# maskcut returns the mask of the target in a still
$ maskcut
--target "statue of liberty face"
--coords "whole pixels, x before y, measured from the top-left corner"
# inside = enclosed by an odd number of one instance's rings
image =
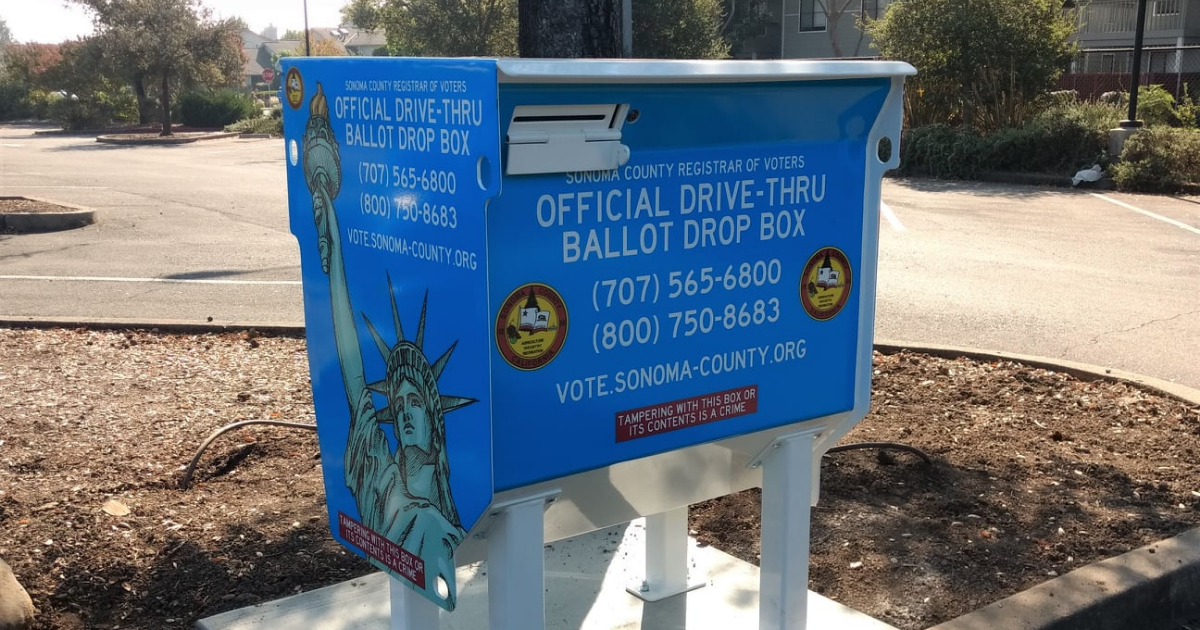
[[[397,416],[394,421],[394,429],[402,449],[415,447],[428,454],[433,452],[433,433],[428,414],[427,394],[407,379],[403,379],[395,394]]]

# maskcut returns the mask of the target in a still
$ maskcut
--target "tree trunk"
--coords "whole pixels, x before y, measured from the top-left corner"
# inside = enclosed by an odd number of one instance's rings
[[[621,0],[519,0],[518,7],[519,19],[518,48],[521,57],[559,58],[616,58],[621,56]]]
[[[169,72],[164,70],[162,74],[161,96],[162,116],[162,130],[159,136],[173,136],[172,129],[169,84]]]
[[[145,80],[145,76],[140,74],[133,79],[133,87],[137,103],[139,115],[139,124],[145,125],[151,122],[151,104],[146,93]]]
[[[840,44],[838,36],[838,25],[843,12],[835,10],[830,10],[826,17],[826,26],[830,38],[832,51],[834,57],[840,58],[844,56]]]

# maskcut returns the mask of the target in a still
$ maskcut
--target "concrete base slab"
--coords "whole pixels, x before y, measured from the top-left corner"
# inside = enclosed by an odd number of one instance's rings
[[[711,547],[699,547],[692,539],[689,553],[690,577],[705,579],[705,587],[649,604],[625,591],[629,582],[640,579],[644,565],[644,519],[640,519],[626,526],[614,527],[546,546],[546,630],[671,630],[726,629],[753,630],[758,628],[759,569]],[[388,576],[380,573],[286,598],[232,611],[197,621],[196,630],[279,630],[297,628],[309,630],[389,630]],[[440,613],[440,630],[487,630],[487,563],[480,563],[458,569],[459,605],[454,613]],[[896,630],[891,626],[810,592],[808,627],[847,630]]]

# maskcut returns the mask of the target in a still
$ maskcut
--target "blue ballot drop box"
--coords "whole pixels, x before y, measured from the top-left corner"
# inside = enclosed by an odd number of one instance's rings
[[[899,62],[618,61],[342,58],[285,60],[282,88],[291,226],[300,244],[309,356],[331,528],[335,539],[448,611],[456,604],[455,566],[487,556],[496,575],[501,534],[513,542],[512,506],[536,504],[538,568],[541,540],[554,540],[764,484],[764,546],[772,451],[803,437],[785,466],[804,468],[866,414],[869,392],[881,176],[898,161],[902,80],[913,69]],[[815,478],[808,470],[802,497],[805,520]]]

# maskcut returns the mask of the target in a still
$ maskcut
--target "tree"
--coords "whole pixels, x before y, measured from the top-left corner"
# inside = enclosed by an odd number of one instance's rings
[[[519,0],[519,16],[518,48],[521,57],[574,58],[601,58],[621,56],[621,0]]]
[[[342,9],[345,20],[352,22],[374,11],[378,15],[374,26],[384,29],[390,55],[457,56],[554,56],[571,56],[553,52],[585,50],[588,57],[620,57],[620,0],[569,0],[561,6],[534,0],[353,0]],[[662,58],[718,58],[728,56],[729,46],[721,34],[722,28],[757,29],[763,17],[759,4],[745,1],[735,17],[726,23],[721,0],[636,0],[634,4],[635,55]],[[518,3],[522,20],[518,24]]]
[[[279,41],[300,41],[304,40],[304,31],[300,30],[290,29],[285,31]]]
[[[3,68],[6,50],[9,45],[13,43],[11,32],[6,22],[3,18],[0,18],[0,68]]]
[[[365,30],[372,31],[377,29],[381,24],[382,4],[380,0],[352,0],[340,10],[344,23]]]
[[[6,55],[2,75],[4,80],[21,86],[25,89],[55,89],[46,81],[48,72],[62,61],[62,53],[60,44],[47,44],[33,43],[23,44],[11,43],[6,46]]]
[[[864,6],[863,0],[818,0],[818,9],[824,11],[826,22],[826,29],[830,39],[832,51],[835,57],[841,57],[845,56],[839,36],[839,26],[844,18],[854,18],[853,14]],[[859,18],[856,22],[858,33],[857,41],[850,56],[856,56],[860,54],[865,33],[863,20]]]
[[[384,0],[379,7],[379,25],[384,28],[389,52],[394,55],[429,56],[514,56],[517,51],[517,0]]]
[[[868,23],[867,30],[883,57],[911,62],[920,72],[905,90],[911,124],[961,121],[966,127],[995,128],[1018,124],[1031,103],[1055,87],[1058,77],[1068,67],[1076,48],[1070,40],[1075,24],[1073,17],[1063,11],[1061,0],[904,0],[892,3],[883,17]],[[923,112],[925,120],[914,119],[914,112]]]
[[[320,38],[313,32],[311,42],[311,56],[316,57],[345,56],[348,54],[346,50],[337,44],[333,39],[327,38]],[[288,57],[301,57],[306,56],[305,45],[300,45],[298,47],[278,53],[272,61],[275,63],[281,58]]]
[[[198,86],[211,87],[236,84],[244,64],[237,19],[213,21],[209,10],[200,5],[199,0],[72,0],[92,10],[100,49],[120,68],[133,84],[141,109],[146,103],[146,80],[158,79],[163,136],[171,136],[171,87],[184,88]]]
[[[742,47],[762,34],[771,21],[771,15],[766,3],[762,2],[751,2],[732,0],[724,0],[723,12],[725,16],[725,22],[722,27],[721,32],[722,37],[730,44],[730,54],[736,56]],[[635,37],[635,48],[637,43]]]
[[[722,35],[725,18],[725,10],[722,0],[643,0],[633,3],[633,53],[635,57],[650,58],[718,59],[729,57],[730,44]]]

